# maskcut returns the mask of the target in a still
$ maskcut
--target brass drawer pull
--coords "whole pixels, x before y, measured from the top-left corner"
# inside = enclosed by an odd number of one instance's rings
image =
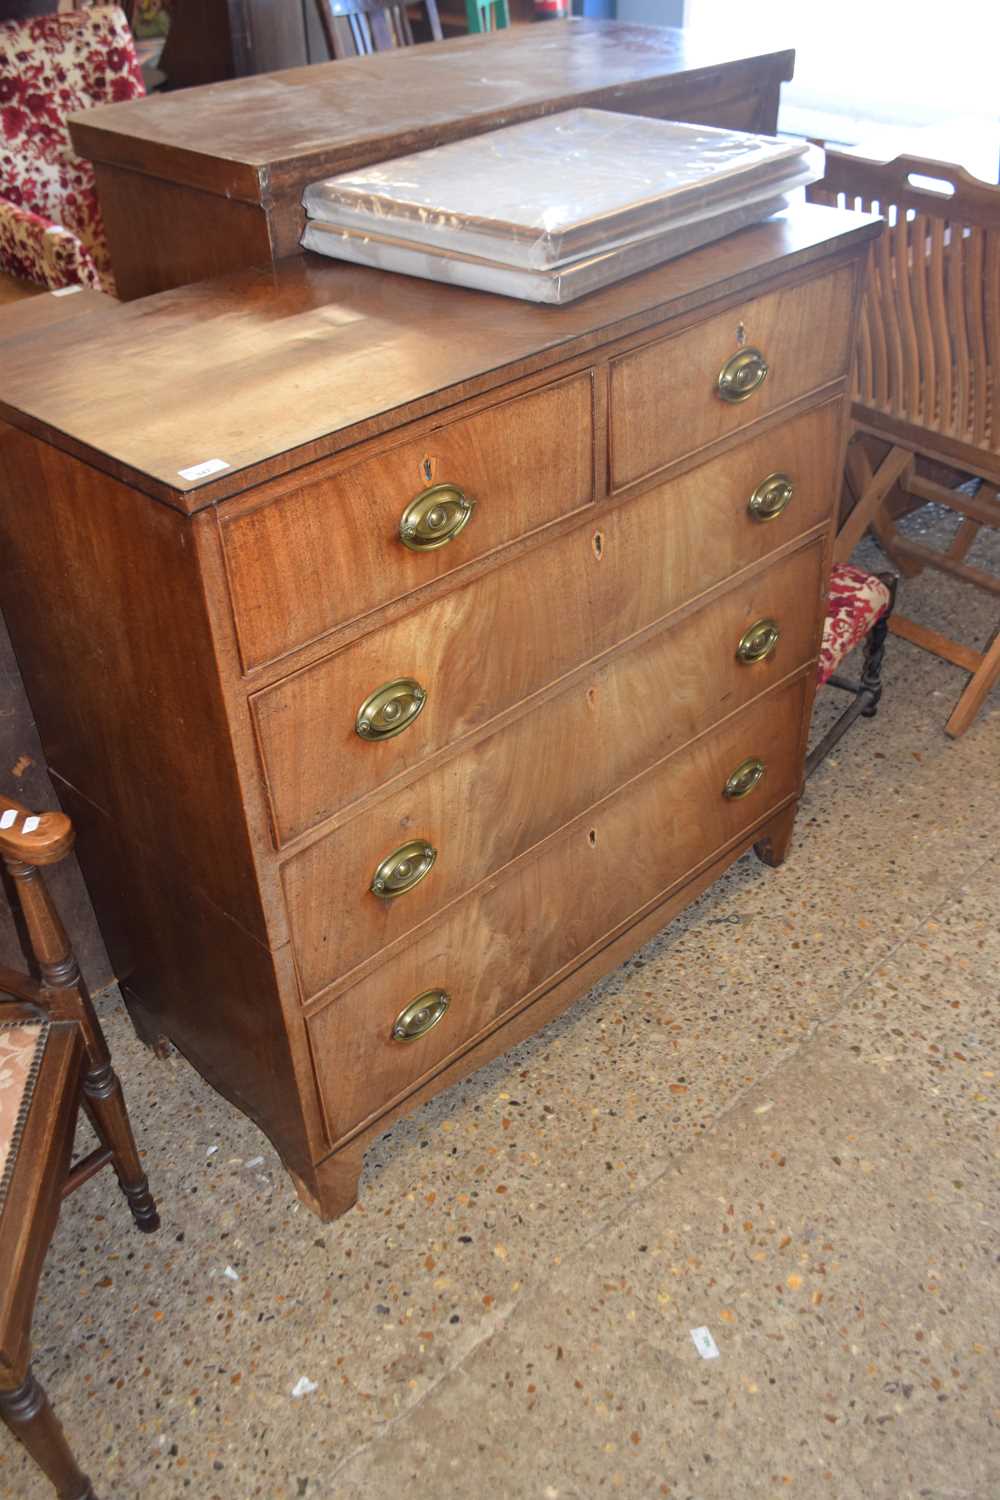
[[[450,1004],[450,996],[443,990],[431,989],[417,997],[402,1009],[394,1022],[391,1035],[393,1041],[410,1042],[423,1037],[438,1024],[445,1014]]]
[[[373,894],[388,899],[397,897],[411,890],[422,881],[430,871],[437,857],[437,850],[423,839],[417,839],[400,846],[380,862],[374,874],[370,888]]]
[[[779,627],[775,619],[763,618],[753,624],[742,636],[737,646],[736,655],[740,663],[751,664],[762,661],[773,653],[778,643],[780,635]]]
[[[404,546],[415,551],[431,551],[454,540],[469,522],[475,503],[456,486],[442,482],[425,490],[406,507],[400,519],[399,537]]]
[[[717,385],[719,396],[728,403],[738,403],[745,400],[762,385],[768,374],[769,367],[762,351],[747,346],[731,356],[724,364],[719,374]]]
[[[401,678],[385,684],[370,695],[363,703],[357,712],[355,728],[359,736],[370,741],[384,740],[399,734],[410,725],[422,710],[426,701],[426,691],[413,678]]]
[[[758,785],[765,774],[766,767],[763,761],[752,756],[740,764],[729,777],[723,789],[724,797],[731,800],[740,799],[750,794]]]
[[[789,475],[781,472],[775,472],[765,478],[754,490],[748,501],[748,511],[753,519],[762,522],[775,519],[783,513],[793,497],[794,491],[793,481]]]

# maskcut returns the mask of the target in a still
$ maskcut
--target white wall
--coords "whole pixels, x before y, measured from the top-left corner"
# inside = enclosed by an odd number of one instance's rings
[[[668,26],[680,26],[683,20],[684,0],[617,0],[617,16],[619,20],[645,24],[652,24]]]
[[[961,116],[995,121],[1000,113],[1000,4],[993,0],[881,0],[754,0],[688,0],[687,24],[695,34],[724,39],[726,46],[757,50],[794,46],[797,54],[794,80],[782,89],[782,127],[795,130],[810,116],[840,116],[846,130],[856,129],[850,122],[913,126],[930,125]],[[857,131],[839,136],[816,123],[807,132],[845,140],[858,139]]]

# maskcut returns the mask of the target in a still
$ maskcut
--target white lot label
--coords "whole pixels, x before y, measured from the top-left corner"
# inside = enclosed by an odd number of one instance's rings
[[[180,477],[190,481],[202,479],[226,469],[230,466],[228,462],[217,458],[213,458],[178,471]]]
[[[691,1330],[691,1337],[699,1354],[705,1359],[714,1359],[719,1357],[720,1352],[708,1328],[704,1326]]]

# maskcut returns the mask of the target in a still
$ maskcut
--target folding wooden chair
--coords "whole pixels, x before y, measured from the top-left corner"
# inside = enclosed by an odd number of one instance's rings
[[[15,892],[38,975],[0,969],[0,1414],[56,1488],[60,1500],[94,1500],[94,1491],[73,1457],[59,1423],[30,1367],[30,1331],[39,1278],[63,1199],[109,1163],[113,1165],[137,1227],[145,1233],[158,1229],[159,1219],[138,1154],[117,1075],[65,930],[53,905],[39,868],[60,861],[71,849],[74,831],[63,813],[30,814],[24,809],[0,798],[0,858]],[[76,1165],[71,1164],[75,1127],[82,1102],[100,1143]]]
[[[834,557],[845,562],[869,525],[903,576],[913,577],[928,565],[994,596],[1000,596],[1000,578],[965,561],[981,526],[1000,528],[1000,408],[996,376],[1000,365],[1000,189],[973,178],[956,166],[904,156],[884,165],[830,149],[824,179],[808,191],[813,200],[879,212],[887,219],[887,228],[870,253],[854,379],[854,437],[848,448],[847,483],[857,500],[838,537]],[[952,738],[967,730],[1000,673],[1000,634],[982,652],[895,613],[890,630],[973,674],[945,726]],[[901,534],[896,523],[901,514],[933,501],[963,517],[949,549],[943,552]],[[951,478],[979,481],[959,489],[941,481],[942,471]]]

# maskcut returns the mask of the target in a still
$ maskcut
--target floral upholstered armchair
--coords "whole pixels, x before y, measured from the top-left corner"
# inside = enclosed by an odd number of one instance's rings
[[[114,289],[91,165],[73,153],[66,122],[68,115],[97,105],[135,98],[145,92],[125,11],[116,5],[87,7],[77,10],[0,23],[0,271],[53,288],[76,284],[110,292]]]

